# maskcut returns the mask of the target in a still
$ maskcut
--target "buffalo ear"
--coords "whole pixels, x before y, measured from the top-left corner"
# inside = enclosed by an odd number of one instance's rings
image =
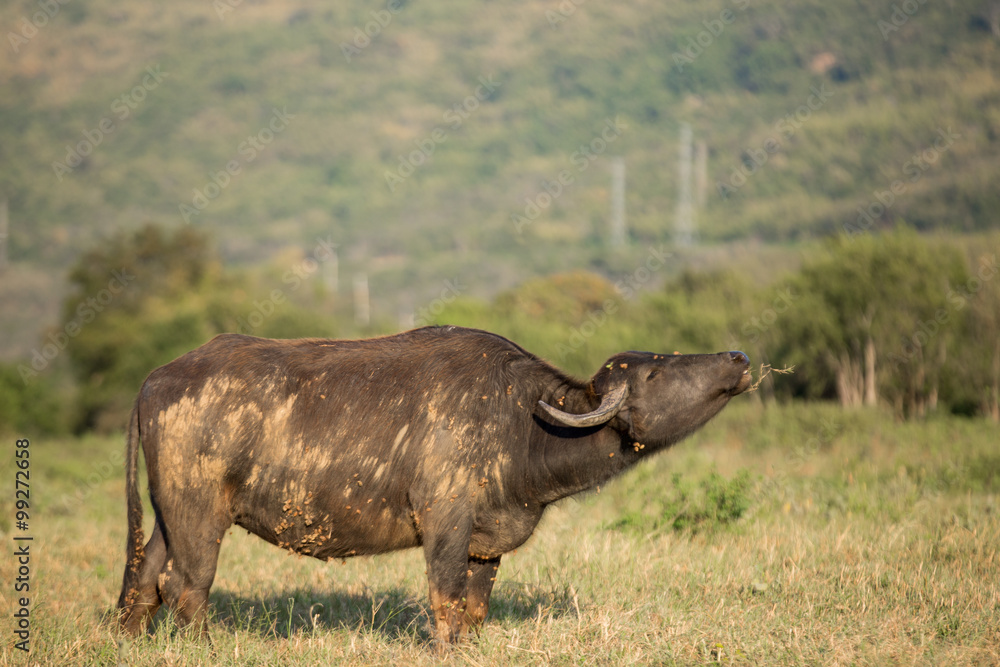
[[[551,417],[561,424],[573,427],[586,427],[603,424],[612,419],[621,409],[628,396],[628,383],[623,381],[603,395],[601,403],[594,411],[584,414],[571,414],[560,410],[540,400],[539,404]]]

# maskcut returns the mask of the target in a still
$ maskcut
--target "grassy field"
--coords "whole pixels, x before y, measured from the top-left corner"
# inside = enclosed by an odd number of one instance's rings
[[[552,507],[529,544],[503,559],[491,614],[481,636],[454,648],[445,662],[475,665],[514,664],[1000,664],[1000,524],[997,520],[1000,456],[996,424],[951,418],[900,424],[877,412],[844,412],[832,406],[764,406],[751,397],[736,402],[695,437],[597,492]],[[330,564],[288,555],[237,529],[225,539],[213,595],[213,643],[210,648],[177,634],[161,613],[154,636],[119,645],[106,619],[117,596],[123,564],[125,531],[121,439],[32,440],[32,654],[13,649],[13,507],[9,491],[0,501],[2,634],[0,664],[81,665],[87,664],[192,665],[436,664],[441,660],[430,651],[424,563],[418,550]],[[7,490],[14,476],[13,437],[8,437],[1,469]]]

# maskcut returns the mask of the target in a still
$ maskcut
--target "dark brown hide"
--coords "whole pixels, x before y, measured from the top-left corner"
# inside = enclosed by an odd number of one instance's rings
[[[738,351],[709,355],[660,355],[632,352],[615,355],[586,383],[573,379],[504,338],[483,331],[438,326],[371,340],[273,340],[226,334],[152,372],[141,388],[130,420],[126,466],[129,533],[126,566],[119,603],[123,629],[138,634],[165,601],[180,621],[205,631],[205,612],[221,540],[233,523],[286,550],[328,559],[423,547],[438,641],[450,642],[484,621],[501,556],[527,541],[548,504],[596,485],[694,431],[749,385],[748,358]],[[136,462],[141,441],[156,521],[150,540],[143,546]]]

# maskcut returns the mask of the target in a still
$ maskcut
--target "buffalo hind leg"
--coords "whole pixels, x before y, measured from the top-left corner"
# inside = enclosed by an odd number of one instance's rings
[[[214,580],[222,536],[228,526],[199,530],[199,534],[183,533],[169,540],[166,561],[158,576],[158,590],[164,602],[173,610],[178,627],[185,628],[190,632],[200,635],[203,639],[208,639],[207,615],[209,592]]]
[[[499,556],[493,559],[469,558],[467,575],[468,579],[468,585],[466,599],[466,626],[478,633],[488,613],[490,596],[497,577],[498,570],[501,560]]]
[[[154,526],[152,534],[144,548],[141,562],[134,586],[129,591],[123,590],[119,601],[120,615],[120,626],[123,631],[134,636],[144,632],[162,602],[158,587],[158,577],[166,562],[166,547],[162,531],[158,522]]]

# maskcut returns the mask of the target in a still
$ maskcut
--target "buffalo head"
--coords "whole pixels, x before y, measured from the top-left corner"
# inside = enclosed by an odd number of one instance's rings
[[[541,401],[540,405],[549,416],[562,425],[573,427],[589,427],[606,424],[628,435],[633,440],[657,447],[671,444],[691,433],[718,413],[732,397],[744,392],[751,382],[748,357],[741,351],[714,354],[664,355],[641,352],[629,352],[616,355],[609,359],[591,381],[591,390],[600,400],[599,406],[585,414],[571,414]]]

